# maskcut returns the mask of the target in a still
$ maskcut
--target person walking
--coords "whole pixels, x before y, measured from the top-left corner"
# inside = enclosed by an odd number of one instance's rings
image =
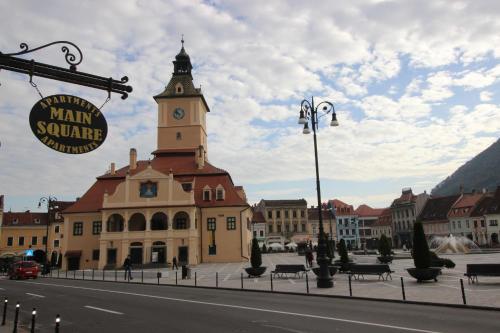
[[[173,270],[175,266],[175,270],[178,270],[177,261],[177,259],[174,255],[172,262],[172,268]]]
[[[130,255],[128,255],[124,262],[123,266],[124,268],[124,272],[125,274],[124,279],[127,280],[127,278],[130,280],[134,279],[133,278],[131,274],[131,262]]]

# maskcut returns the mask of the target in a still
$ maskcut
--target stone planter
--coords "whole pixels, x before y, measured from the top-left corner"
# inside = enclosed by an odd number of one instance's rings
[[[378,261],[383,264],[388,264],[392,263],[393,257],[391,256],[381,256],[377,257]]]
[[[328,266],[330,274],[330,276],[334,276],[335,275],[337,271],[337,267],[335,266]],[[312,269],[313,272],[317,277],[319,274],[320,267],[315,267],[313,268]]]
[[[259,277],[265,272],[267,267],[263,266],[255,268],[253,267],[251,267],[245,268],[245,270],[248,275],[248,277]]]
[[[415,268],[408,268],[407,270],[409,274],[419,282],[431,280],[433,280],[437,283],[437,277],[441,272],[441,268],[435,267],[432,267],[428,268],[421,269]]]

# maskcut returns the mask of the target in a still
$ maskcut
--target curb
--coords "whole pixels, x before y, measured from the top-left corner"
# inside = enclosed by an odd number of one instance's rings
[[[257,293],[278,294],[300,296],[317,297],[348,300],[359,300],[377,302],[381,302],[405,304],[432,306],[454,308],[474,310],[496,311],[500,312],[500,307],[497,307],[474,305],[457,304],[420,301],[389,299],[374,298],[355,296],[334,295],[330,295],[306,293],[267,290],[247,289],[222,287],[200,286],[166,284],[131,282],[122,282],[106,280],[90,280],[74,279],[62,277],[58,278],[54,277],[44,277],[43,280],[48,279],[93,282],[101,282],[121,284],[129,284],[153,286],[174,287],[201,289],[207,289],[232,291],[251,292]]]

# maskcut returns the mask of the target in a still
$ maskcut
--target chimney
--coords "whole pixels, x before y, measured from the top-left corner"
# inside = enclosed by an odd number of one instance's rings
[[[198,169],[202,169],[204,166],[205,158],[205,154],[203,145],[200,145],[197,150],[196,162],[197,164]]]
[[[463,184],[460,184],[459,191],[460,189],[460,194],[463,194],[464,193],[464,189]]]
[[[116,169],[115,171],[115,163],[113,163],[115,162],[111,163],[110,169],[110,173],[111,175],[115,175],[116,171],[115,173]]]
[[[133,170],[137,168],[137,152],[135,148],[131,148],[130,151],[130,159],[129,166],[130,170]]]

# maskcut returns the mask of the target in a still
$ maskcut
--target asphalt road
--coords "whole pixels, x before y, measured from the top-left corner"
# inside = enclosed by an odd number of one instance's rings
[[[221,290],[132,284],[120,284],[92,281],[79,281],[46,279],[24,281],[0,280],[0,296],[9,298],[8,320],[12,321],[15,302],[21,302],[21,323],[28,327],[32,308],[37,307],[37,332],[54,332],[54,319],[57,313],[61,315],[61,332],[215,332],[219,333],[230,332],[290,332],[294,333],[311,332],[431,332],[474,333],[500,332],[500,313],[495,311],[476,310],[359,300]]]

